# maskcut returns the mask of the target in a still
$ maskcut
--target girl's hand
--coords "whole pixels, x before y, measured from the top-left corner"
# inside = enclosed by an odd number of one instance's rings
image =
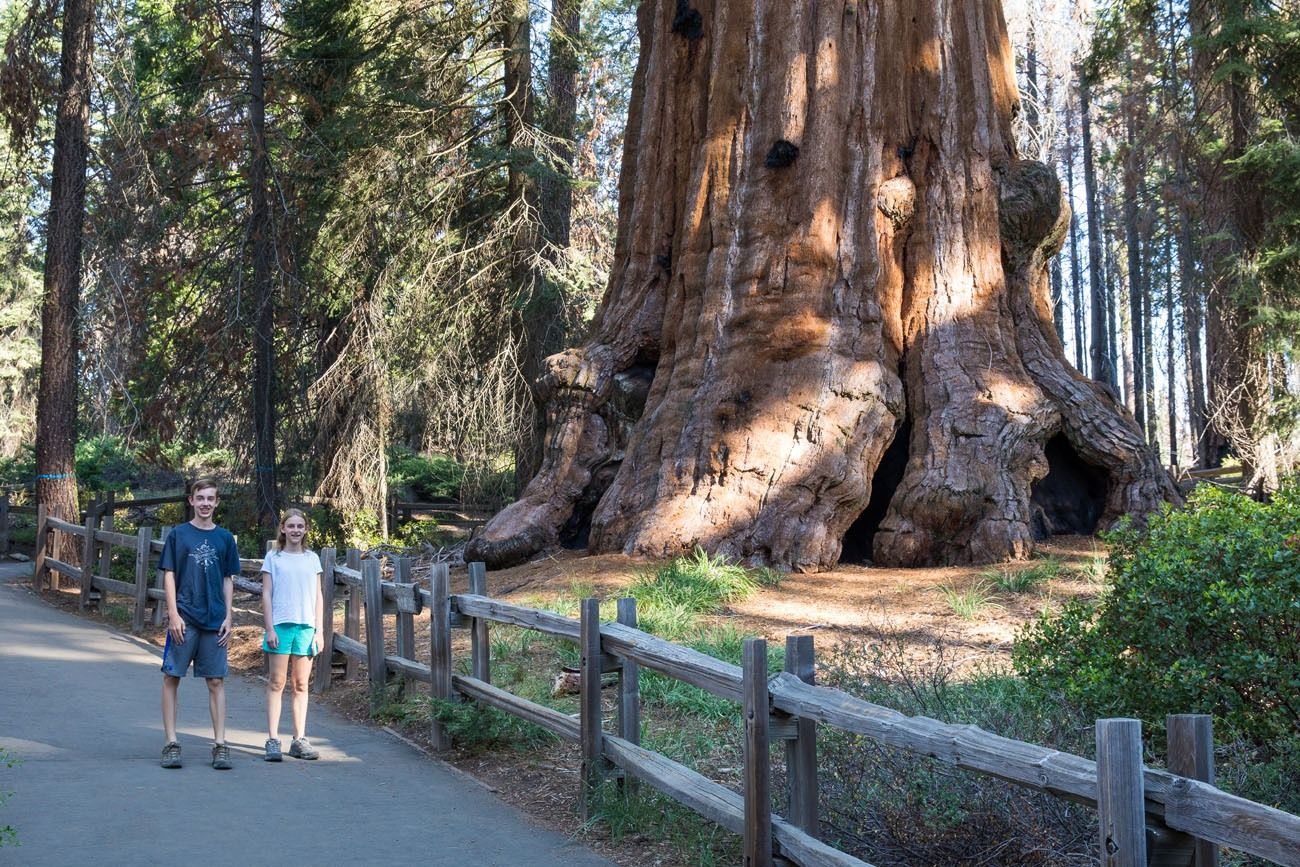
[[[278,648],[279,642],[278,633],[272,628],[265,630],[265,640],[268,647],[273,650]]]
[[[312,655],[315,656],[319,654],[323,648],[323,642],[318,632],[313,638],[312,649]]]

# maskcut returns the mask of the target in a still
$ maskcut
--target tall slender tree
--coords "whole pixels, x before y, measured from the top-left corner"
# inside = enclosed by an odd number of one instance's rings
[[[42,306],[41,371],[37,410],[37,499],[53,514],[75,522],[78,512],[75,448],[77,436],[78,380],[78,316],[82,269],[83,232],[85,220],[87,154],[95,7],[93,0],[65,0],[53,156],[53,169],[44,275],[44,301]],[[59,553],[60,560],[79,560],[79,553]]]
[[[251,398],[254,435],[256,519],[264,531],[272,531],[278,523],[279,506],[276,441],[276,360],[275,356],[276,298],[276,237],[268,196],[269,168],[270,161],[266,129],[266,92],[263,53],[264,34],[262,0],[251,0],[249,43],[249,120],[248,139],[250,218],[249,234],[251,245],[254,302],[252,336],[254,367]]]

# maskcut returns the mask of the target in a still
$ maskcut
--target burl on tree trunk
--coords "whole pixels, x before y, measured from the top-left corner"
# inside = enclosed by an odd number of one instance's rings
[[[542,382],[549,422],[544,464],[520,500],[498,514],[471,543],[467,556],[503,566],[585,535],[590,549],[670,557],[699,547],[740,560],[800,570],[831,568],[845,547],[878,563],[911,566],[995,561],[1027,556],[1036,536],[1085,530],[1179,497],[1132,420],[1105,391],[1070,368],[1053,327],[1045,269],[1061,244],[1069,216],[1055,174],[1043,164],[1017,159],[1010,129],[1017,98],[1004,20],[997,0],[892,0],[786,3],[647,0],[638,13],[641,44],[623,162],[616,264],[588,343],[551,357]]]

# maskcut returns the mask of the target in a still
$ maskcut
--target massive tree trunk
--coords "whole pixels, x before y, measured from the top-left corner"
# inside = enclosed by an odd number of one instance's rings
[[[78,316],[85,203],[91,70],[94,27],[94,3],[90,0],[67,0],[64,9],[60,68],[61,78],[57,106],[42,310],[41,369],[37,408],[36,460],[37,464],[36,497],[52,514],[77,523],[79,510],[75,464],[77,426]],[[79,562],[81,555],[73,538],[56,533],[62,540],[54,555],[65,562]]]
[[[743,560],[808,571],[834,566],[844,545],[872,552],[877,562],[907,565],[992,561],[1029,554],[1036,533],[1092,527],[1126,512],[1143,512],[1177,495],[1132,421],[1098,386],[1070,370],[1054,330],[1046,282],[1047,258],[1059,248],[1069,218],[1056,177],[1045,165],[1017,159],[1009,128],[1017,100],[1004,22],[996,0],[796,4],[646,1],[639,12],[642,53],[634,85],[622,179],[615,269],[588,343],[550,358],[544,381],[550,424],[544,465],[521,499],[496,516],[472,543],[467,555],[500,565],[533,555],[590,526],[589,548],[668,557],[698,547]]]

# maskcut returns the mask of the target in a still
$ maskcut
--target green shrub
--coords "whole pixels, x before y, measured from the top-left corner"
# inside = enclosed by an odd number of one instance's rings
[[[459,500],[466,469],[454,460],[443,455],[424,456],[399,445],[393,449],[389,456],[388,481],[391,489],[404,491],[404,496],[421,502],[439,500]]]
[[[18,454],[10,458],[0,457],[0,485],[30,485],[34,482],[36,471],[35,449],[34,444],[22,443]]]
[[[75,465],[79,487],[97,491],[123,491],[136,485],[141,475],[141,469],[134,456],[120,437],[104,436],[78,442],[75,449]]]
[[[1185,508],[1154,515],[1144,530],[1126,523],[1107,537],[1112,546],[1108,588],[1098,601],[1071,601],[1057,615],[1046,614],[1019,637],[1013,656],[1016,669],[1034,683],[1063,692],[1070,700],[1099,715],[1134,715],[1161,731],[1166,713],[1213,713],[1222,736],[1243,735],[1259,743],[1300,733],[1300,487],[1293,481],[1268,505],[1206,486],[1198,488]]]

